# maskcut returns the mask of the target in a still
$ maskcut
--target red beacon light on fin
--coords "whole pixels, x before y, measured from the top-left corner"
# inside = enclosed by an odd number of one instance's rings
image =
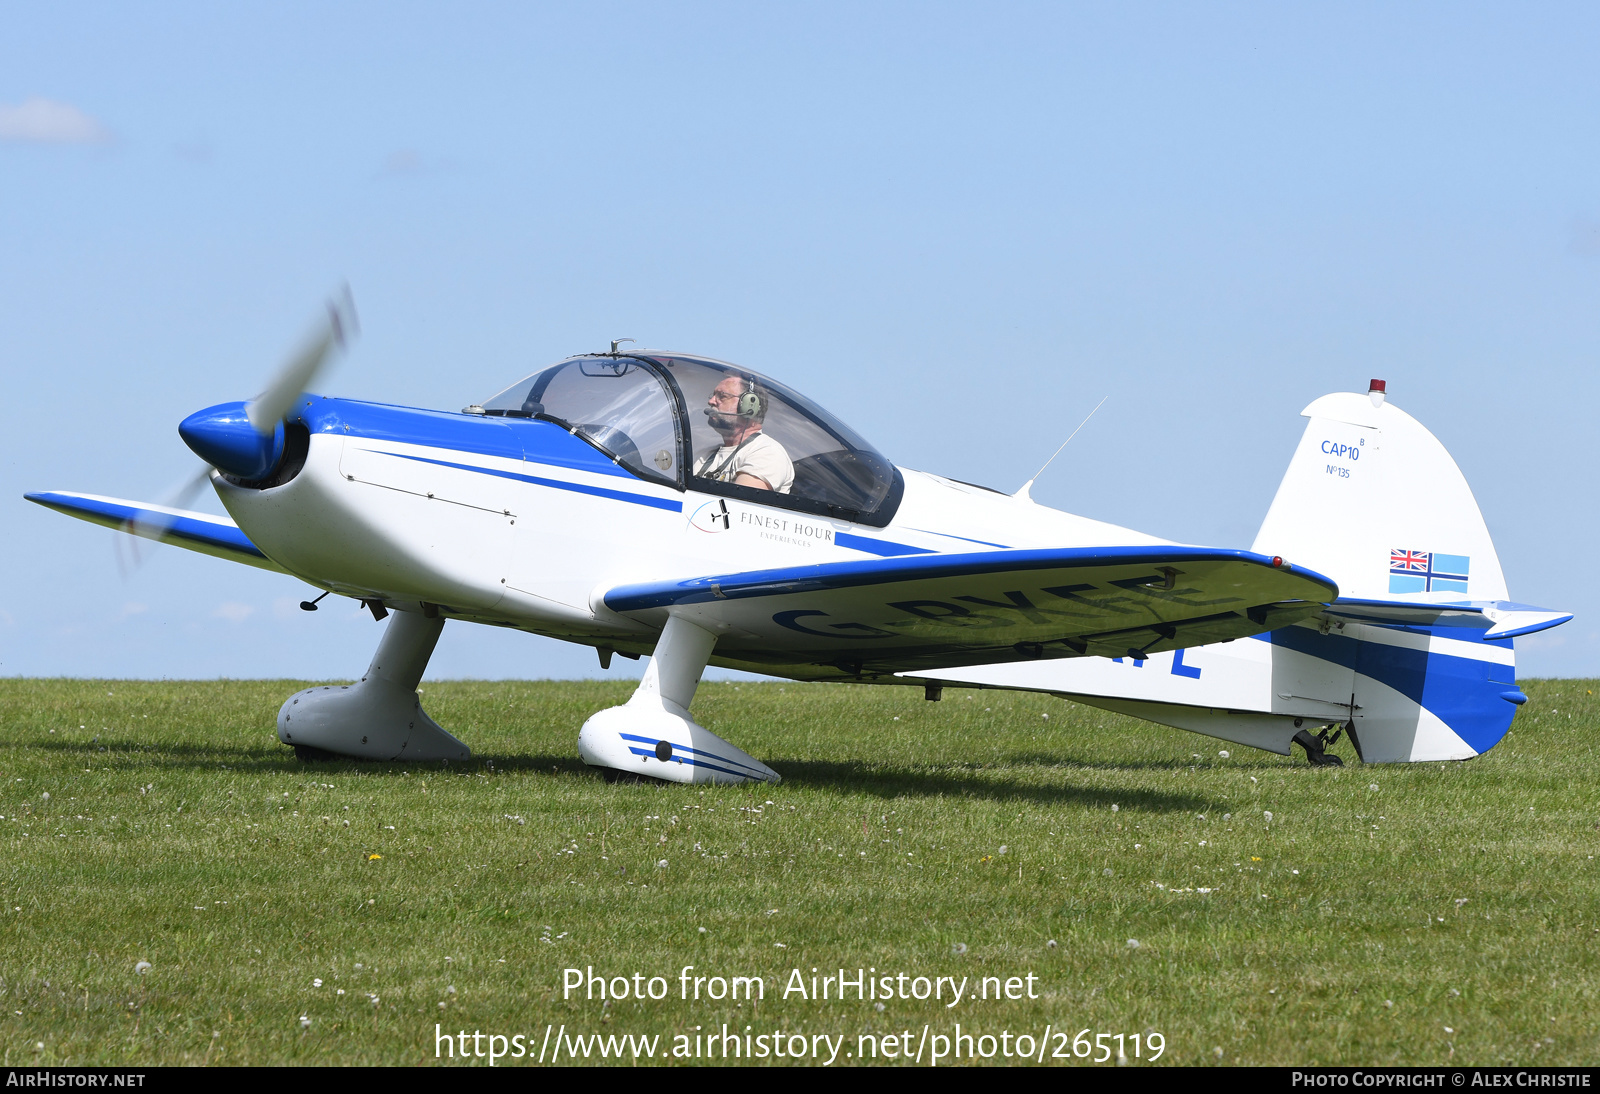
[[[1386,394],[1386,381],[1379,379],[1370,379],[1369,384],[1368,394],[1374,408],[1381,406],[1385,400]]]
[[[1285,564],[1284,559],[1280,556],[1274,556],[1271,560],[1271,565],[1275,568],[1282,568]]]

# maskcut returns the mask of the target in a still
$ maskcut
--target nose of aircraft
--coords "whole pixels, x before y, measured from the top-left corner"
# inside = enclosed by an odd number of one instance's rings
[[[284,424],[277,421],[270,433],[259,432],[249,421],[246,403],[240,401],[221,404],[193,413],[179,424],[179,433],[185,443],[206,462],[222,471],[246,480],[264,479],[283,456],[285,442]]]

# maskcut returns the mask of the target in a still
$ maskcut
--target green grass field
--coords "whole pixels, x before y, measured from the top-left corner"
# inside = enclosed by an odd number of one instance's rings
[[[836,1063],[852,1063],[863,1040],[908,1031],[911,1055],[960,1023],[964,1034],[1120,1033],[1131,1065],[1147,1063],[1152,1031],[1165,1041],[1159,1064],[1590,1064],[1600,1057],[1600,799],[1595,790],[1596,681],[1533,681],[1511,735],[1484,758],[1458,765],[1361,766],[1325,769],[1037,696],[949,689],[939,704],[910,689],[768,683],[703,685],[694,707],[703,722],[783,773],[782,785],[732,789],[609,785],[576,759],[576,729],[591,711],[626,698],[630,685],[605,683],[426,683],[424,704],[478,754],[470,765],[299,764],[273,737],[273,715],[297,682],[112,682],[0,680],[0,1032],[6,1064],[436,1063],[436,1030],[524,1035],[536,1058],[549,1023],[571,1035],[659,1035],[656,1062],[707,1029],[844,1038]],[[966,999],[869,1001],[783,997],[792,969],[840,969],[968,980]],[[608,976],[661,976],[671,992],[661,1001],[563,999],[563,969],[592,967]],[[681,967],[697,977],[763,976],[764,1000],[680,1000]],[[1037,999],[974,1000],[983,977],[1029,977]]]

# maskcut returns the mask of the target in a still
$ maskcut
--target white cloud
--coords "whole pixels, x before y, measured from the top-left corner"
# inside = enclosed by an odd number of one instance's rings
[[[27,98],[19,105],[0,104],[0,140],[56,144],[92,144],[107,143],[111,138],[110,132],[98,121],[72,105],[35,96]]]
[[[224,602],[217,607],[213,613],[215,617],[237,623],[241,622],[253,614],[255,610],[254,606],[238,602]]]

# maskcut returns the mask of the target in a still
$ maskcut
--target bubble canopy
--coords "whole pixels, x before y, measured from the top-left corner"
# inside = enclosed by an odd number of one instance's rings
[[[565,427],[615,460],[618,465],[647,481],[875,526],[887,525],[899,503],[904,483],[893,465],[843,422],[787,386],[747,369],[710,359],[672,353],[578,355],[532,374],[482,404],[485,415],[541,419]]]

